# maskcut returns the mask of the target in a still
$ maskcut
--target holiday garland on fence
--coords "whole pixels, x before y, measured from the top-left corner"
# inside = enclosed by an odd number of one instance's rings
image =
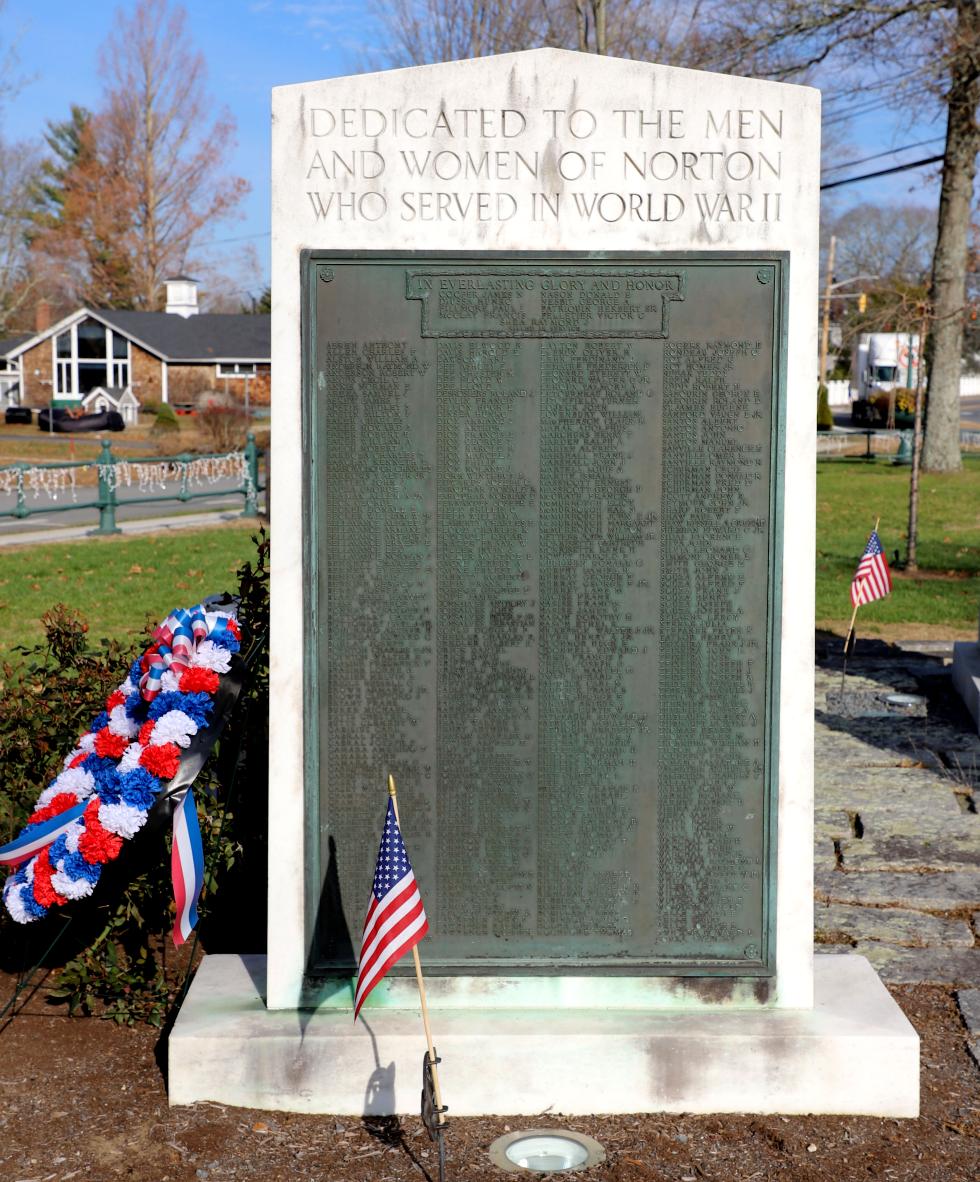
[[[51,908],[91,895],[105,865],[116,858],[127,841],[145,825],[149,812],[180,768],[182,755],[195,735],[211,723],[218,689],[240,647],[240,631],[232,610],[210,611],[201,605],[173,612],[154,632],[154,643],[133,664],[125,681],[109,697],[102,711],[65,760],[63,770],[42,793],[19,838],[0,848],[0,865],[18,866],[3,888],[4,905],[15,921],[26,924],[44,917]],[[177,916],[172,937],[177,945],[186,940],[196,921],[196,903],[203,881],[203,860],[196,812],[189,784],[175,795],[172,867]]]

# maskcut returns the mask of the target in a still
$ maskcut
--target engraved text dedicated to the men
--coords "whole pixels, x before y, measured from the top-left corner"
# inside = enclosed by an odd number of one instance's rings
[[[508,256],[415,258],[332,256],[309,259],[311,473],[308,504],[316,525],[316,695],[323,900],[319,930],[320,968],[344,968],[369,883],[386,772],[397,778],[406,836],[430,922],[424,960],[434,970],[763,973],[771,969],[769,821],[775,774],[773,763],[777,511],[778,363],[783,265],[777,258]]]

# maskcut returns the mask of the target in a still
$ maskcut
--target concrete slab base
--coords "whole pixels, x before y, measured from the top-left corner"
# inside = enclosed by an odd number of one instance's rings
[[[564,1009],[550,1012],[509,1010],[436,1010],[432,1016],[444,1100],[453,1116],[654,1112],[836,1114],[916,1117],[919,1103],[918,1036],[865,959],[851,954],[815,957],[815,1005],[813,1011],[702,1009],[695,1012]],[[265,957],[212,956],[204,960],[168,1041],[170,1104],[210,1101],[262,1109],[354,1115],[418,1112],[425,1042],[418,1011],[366,1010],[355,1025],[349,1011],[269,1011],[265,1005]]]
[[[952,678],[954,686],[964,702],[980,732],[980,642],[956,642],[953,649]]]

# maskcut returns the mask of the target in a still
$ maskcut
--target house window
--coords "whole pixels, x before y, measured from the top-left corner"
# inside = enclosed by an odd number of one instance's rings
[[[58,335],[54,341],[55,383],[55,396],[60,397],[82,397],[97,387],[124,387],[129,385],[130,360],[128,339],[91,318],[86,318]]]
[[[235,363],[217,363],[217,375],[219,378],[252,377],[256,375],[257,369],[256,363],[246,363],[239,362]]]

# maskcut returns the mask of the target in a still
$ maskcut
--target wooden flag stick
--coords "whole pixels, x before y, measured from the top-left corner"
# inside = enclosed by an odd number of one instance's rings
[[[853,633],[859,604],[854,604],[851,618],[843,649],[843,659],[841,689],[842,694],[844,690],[844,681],[846,674],[846,670],[848,647]],[[880,522],[880,514],[876,519],[873,529],[873,533],[877,533]]]
[[[438,1124],[443,1125],[445,1121],[435,1053],[429,1020],[426,994],[417,944],[412,949],[421,1006],[421,1010],[426,1039],[435,1100],[438,1113]],[[388,789],[393,805],[396,821],[401,829],[395,783],[393,775],[388,775]]]

